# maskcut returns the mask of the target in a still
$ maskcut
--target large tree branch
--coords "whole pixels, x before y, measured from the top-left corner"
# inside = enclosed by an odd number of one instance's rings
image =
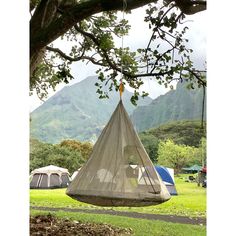
[[[161,76],[165,75],[169,73],[169,71],[165,72],[151,73],[131,74],[127,72],[121,70],[121,68],[117,66],[110,60],[107,54],[105,56],[107,64],[109,64],[110,68],[116,71],[121,72],[126,76],[130,78],[148,77],[153,76]],[[58,48],[55,48],[47,46],[46,49],[50,51],[58,53],[60,56],[67,60],[72,61],[88,60],[94,64],[101,66],[105,66],[105,64],[101,62],[97,61],[92,57],[87,56],[71,57],[67,55]],[[89,34],[90,33],[87,33],[87,37]],[[96,39],[95,36],[94,39]],[[91,34],[90,36],[92,36]]]
[[[32,18],[30,24],[31,31],[30,34],[31,39],[30,42],[30,51],[31,55],[35,53],[40,50],[53,41],[65,33],[77,23],[88,17],[100,12],[116,10],[123,10],[123,0],[97,0],[81,1],[72,7],[67,9],[65,12],[62,12],[61,16],[57,18],[53,21],[46,27],[39,29],[38,25],[42,23],[40,21],[39,23],[40,17],[37,17],[38,8],[39,7],[42,13],[43,4],[46,4],[47,0],[42,0],[42,2],[36,9],[35,13]],[[134,0],[126,0],[127,4],[126,10],[131,10],[148,4],[149,3],[156,2],[157,0],[145,0],[140,1]]]
[[[109,56],[106,51],[101,49],[101,50],[103,54],[102,56],[104,57],[107,63],[110,67],[112,69],[121,73],[129,78],[147,77],[150,76],[161,76],[165,75],[169,73],[169,71],[153,73],[148,73],[132,74],[128,72],[123,70],[114,63],[112,61],[109,57]],[[93,40],[93,41],[99,48],[100,43],[99,42],[95,36],[89,33],[84,31],[81,29],[76,25],[75,28],[78,32],[87,37],[88,37]]]
[[[194,71],[190,69],[188,69],[188,72],[192,74],[199,82],[203,87],[206,87],[207,84],[206,81],[202,80],[200,76]]]
[[[54,48],[49,46],[46,46],[46,49],[49,51],[55,52],[57,53],[63,58],[72,62],[74,62],[82,60],[87,60],[93,63],[94,64],[101,66],[105,66],[104,64],[96,60],[95,59],[95,58],[89,56],[85,56],[83,51],[82,56],[74,57],[69,56],[62,51],[58,48]]]
[[[169,71],[165,71],[153,72],[155,68],[155,64],[154,67],[150,73],[141,73],[133,74],[123,70],[114,63],[112,61],[109,57],[108,53],[105,50],[101,49],[102,53],[104,54],[100,55],[105,58],[105,60],[110,68],[121,73],[127,77],[131,79],[143,77],[163,76],[169,74],[171,70]],[[100,44],[98,39],[92,34],[84,31],[81,29],[76,25],[73,27],[80,33],[86,37],[90,38],[95,44],[96,45],[99,47]],[[202,80],[198,74],[192,70],[187,70],[192,74],[193,74],[198,81],[204,86],[206,86],[206,82]],[[104,66],[104,63],[98,64],[100,63],[93,63],[99,65]],[[162,54],[162,56],[172,50],[172,49]],[[156,59],[160,59],[161,55],[159,58]]]
[[[62,51],[58,48],[54,48],[49,46],[46,46],[46,49],[49,51],[55,52],[59,54],[61,57],[72,62],[78,61],[82,59],[83,57],[84,52],[83,51],[82,55],[77,57],[73,57],[69,56]]]
[[[176,4],[184,14],[191,15],[199,12],[202,11],[206,10],[207,5],[206,1],[202,0],[204,1],[186,0],[175,0]]]

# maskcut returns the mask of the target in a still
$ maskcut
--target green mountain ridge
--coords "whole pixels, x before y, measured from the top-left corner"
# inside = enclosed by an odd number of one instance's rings
[[[109,119],[119,101],[119,92],[109,92],[109,99],[99,99],[96,92],[97,88],[94,84],[98,81],[96,76],[90,76],[80,82],[70,86],[65,87],[45,102],[31,113],[30,136],[44,142],[53,143],[57,143],[65,139],[76,139],[82,141],[88,140],[94,142]],[[125,108],[130,115],[135,108],[135,106],[130,101],[132,93],[126,90],[123,94],[122,98]],[[147,105],[153,100],[148,97],[139,99],[138,105]]]
[[[161,125],[172,121],[185,120],[200,120],[202,116],[202,106],[203,90],[202,88],[188,89],[186,87],[186,83],[181,83],[179,82],[175,90],[171,90],[164,95],[158,97],[149,104],[144,106],[140,106],[135,109],[131,115],[131,119],[138,132],[144,131],[153,127],[157,127]],[[204,108],[204,121],[206,118],[206,105]]]
[[[44,142],[53,143],[58,143],[65,139],[73,139],[83,141],[90,141],[95,142],[97,138],[108,121],[119,100],[119,93],[115,92],[109,93],[110,99],[98,99],[97,89],[94,85],[97,81],[97,76],[91,76],[76,84],[65,87],[49,99],[43,104],[31,113],[31,124],[30,136]],[[137,131],[140,132],[174,121],[189,120],[200,120],[202,115],[202,104],[203,88],[189,89],[186,88],[186,83],[179,82],[175,90],[172,90],[154,100],[148,97],[144,99],[140,98],[137,107],[131,104],[130,99],[133,94],[126,90],[122,97],[126,109],[129,114],[134,125]],[[206,113],[204,110],[204,121],[206,118]]]

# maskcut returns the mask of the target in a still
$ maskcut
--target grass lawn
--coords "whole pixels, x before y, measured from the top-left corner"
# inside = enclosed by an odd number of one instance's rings
[[[166,214],[187,216],[196,217],[206,217],[206,188],[198,187],[196,183],[190,183],[184,182],[183,176],[175,178],[177,191],[179,195],[178,196],[174,196],[168,201],[162,204],[154,206],[144,207],[131,207],[133,208],[125,207],[117,207],[112,209],[116,210],[129,211],[133,211],[146,213],[161,214]],[[111,209],[111,207],[98,207],[80,202],[72,199],[65,194],[65,189],[58,189],[54,190],[30,190],[30,205],[33,206],[58,207],[83,208],[94,208]]]
[[[85,222],[106,223],[115,226],[126,228],[131,228],[136,236],[149,236],[153,235],[164,236],[187,236],[191,235],[204,236],[206,235],[206,227],[202,226],[183,224],[170,223],[162,221],[158,221],[139,219],[135,219],[126,217],[114,216],[94,214],[80,213],[69,213],[60,211],[52,214],[57,217],[68,218],[72,220],[76,220],[81,222]],[[31,210],[31,215],[47,214],[50,212]]]

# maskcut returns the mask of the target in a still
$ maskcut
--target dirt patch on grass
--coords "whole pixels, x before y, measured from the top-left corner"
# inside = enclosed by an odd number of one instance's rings
[[[78,221],[74,221],[67,219],[60,219],[50,214],[46,215],[30,216],[30,236],[46,236],[44,235],[51,236],[88,236],[122,236],[134,234],[131,229],[125,229],[112,226],[106,224],[84,223]]]

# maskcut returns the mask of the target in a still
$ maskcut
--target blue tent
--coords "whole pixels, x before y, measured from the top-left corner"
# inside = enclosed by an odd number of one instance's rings
[[[155,166],[155,168],[158,173],[162,179],[166,186],[168,190],[171,195],[178,195],[177,192],[176,188],[175,187],[174,178],[174,174],[172,173],[171,175],[170,171],[174,169],[167,168],[163,166]]]

